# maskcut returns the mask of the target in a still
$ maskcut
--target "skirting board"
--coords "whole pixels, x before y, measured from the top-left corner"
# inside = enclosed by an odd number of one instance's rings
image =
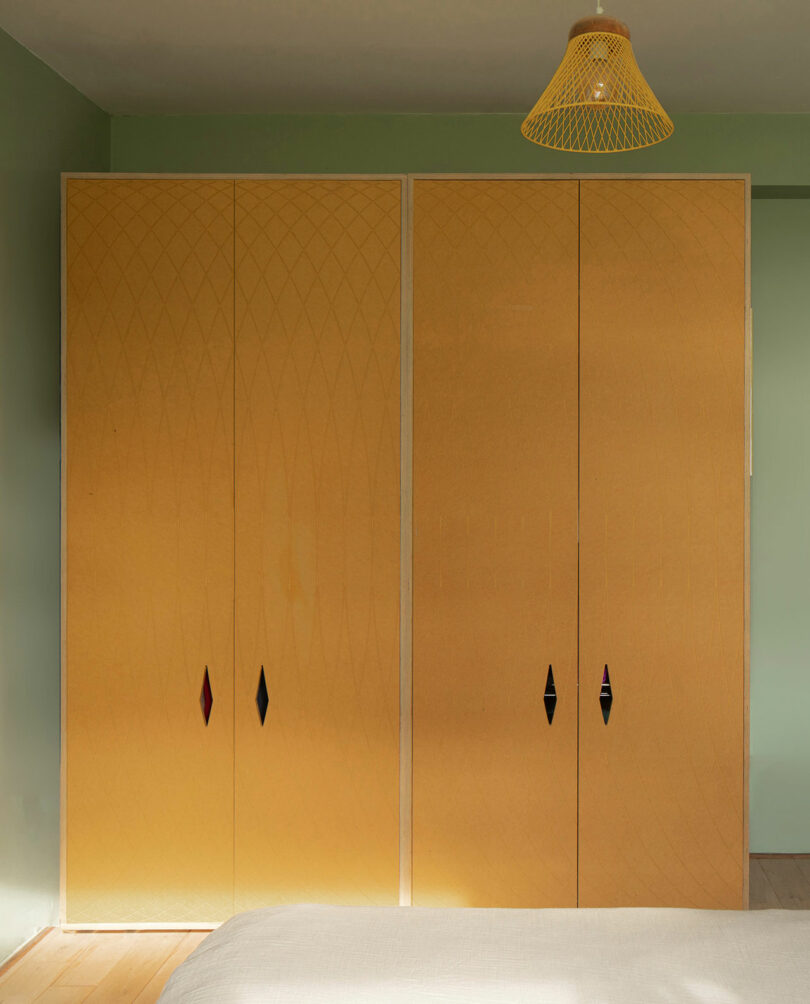
[[[42,929],[8,957],[0,966],[0,978],[24,956],[54,928],[49,926]]]
[[[122,923],[72,924],[64,923],[60,924],[60,930],[67,932],[126,932],[155,931],[168,932],[213,931],[219,927],[221,923],[195,923],[184,922],[180,923],[146,923],[140,924],[134,923],[130,924]]]

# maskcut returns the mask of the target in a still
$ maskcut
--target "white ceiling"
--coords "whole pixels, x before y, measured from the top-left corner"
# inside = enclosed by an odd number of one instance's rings
[[[594,11],[594,3],[575,0],[0,0],[0,26],[104,109],[119,114],[293,112],[474,112],[527,111],[544,87],[562,55],[571,22]],[[617,0],[605,10],[629,23],[639,65],[668,112],[810,112],[810,3],[806,0],[676,0],[667,3],[645,0]]]

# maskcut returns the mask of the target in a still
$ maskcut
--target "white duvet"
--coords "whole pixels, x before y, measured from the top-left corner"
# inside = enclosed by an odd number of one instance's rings
[[[810,1004],[810,911],[721,912],[665,909],[565,910],[508,910],[339,907],[304,905],[263,909],[235,916],[203,941],[171,977],[160,999],[161,1004],[346,1004],[421,1002],[480,1004],[710,1004]]]

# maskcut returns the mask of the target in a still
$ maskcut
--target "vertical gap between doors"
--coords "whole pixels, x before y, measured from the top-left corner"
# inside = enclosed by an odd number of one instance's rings
[[[577,206],[577,248],[578,258],[577,267],[578,271],[577,280],[577,418],[578,424],[577,447],[577,621],[576,667],[577,671],[577,727],[576,731],[577,757],[577,765],[576,780],[577,784],[576,839],[576,905],[579,906],[579,886],[580,798],[580,497],[581,465],[581,410],[580,406],[581,388],[581,181],[577,181]]]
[[[237,446],[236,429],[236,332],[237,325],[236,308],[236,203],[237,183],[235,178],[233,184],[232,219],[232,257],[233,279],[232,376],[232,420],[233,442],[232,467],[233,517],[232,536],[232,548],[233,574],[232,581],[233,631],[232,646],[233,652],[232,675],[232,857],[232,913],[235,913],[236,905],[236,762],[236,730],[237,726],[236,703],[237,698],[236,677],[237,673],[236,656],[236,491],[236,450]]]

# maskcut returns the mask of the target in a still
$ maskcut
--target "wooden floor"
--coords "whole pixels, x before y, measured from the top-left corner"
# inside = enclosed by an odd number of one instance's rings
[[[810,909],[810,855],[751,855],[749,877],[750,884],[750,909]]]
[[[156,1001],[170,974],[205,937],[207,932],[73,933],[51,930],[15,962],[0,972],[0,1003],[5,1004],[73,1004],[77,1002],[101,1002],[105,1004],[145,1004]],[[810,909],[810,855],[800,856],[752,856],[750,864],[750,891],[751,909]]]
[[[208,932],[152,932],[132,933],[110,932],[64,932],[53,929],[0,976],[0,1001],[4,1004],[73,1004],[77,1002],[100,1002],[104,1004],[145,1004],[156,1001],[171,973],[203,939]]]

